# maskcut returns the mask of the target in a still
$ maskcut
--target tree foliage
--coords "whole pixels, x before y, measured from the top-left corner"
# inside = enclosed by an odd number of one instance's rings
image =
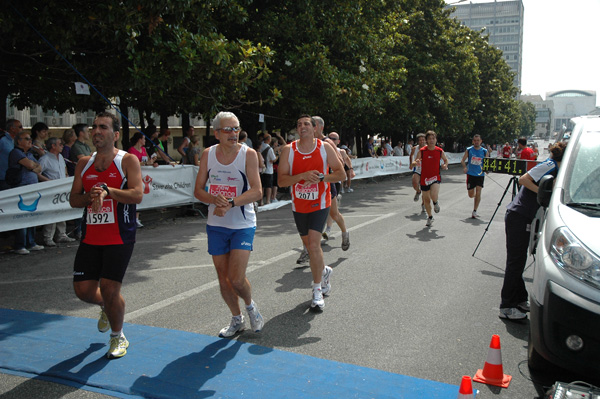
[[[536,127],[535,124],[536,117],[537,115],[535,107],[532,103],[527,102],[519,101],[518,105],[520,114],[519,123],[519,128],[518,130],[519,136],[528,137],[533,135]]]
[[[106,106],[104,99],[94,91],[91,96],[75,96],[72,82],[83,80],[69,63],[92,83],[105,98],[116,99],[142,110],[164,114],[191,113],[209,117],[220,109],[237,110],[245,127],[258,128],[257,113],[267,114],[268,128],[292,128],[297,114],[305,112],[324,116],[328,129],[334,129],[351,138],[381,133],[395,141],[428,129],[435,129],[443,140],[468,142],[474,132],[482,134],[487,142],[498,142],[518,131],[519,115],[511,74],[499,51],[489,46],[486,39],[450,18],[442,0],[337,0],[334,7],[321,0],[107,0],[101,3],[88,0],[3,1],[7,10],[0,18],[0,49],[3,61],[0,65],[0,96],[9,95],[15,105],[22,107],[36,104],[59,111],[101,109]]]

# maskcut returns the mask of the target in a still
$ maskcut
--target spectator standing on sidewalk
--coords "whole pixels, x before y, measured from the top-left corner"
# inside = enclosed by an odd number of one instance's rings
[[[61,154],[66,163],[67,171],[67,176],[74,176],[74,169],[76,164],[70,160],[70,153],[71,147],[74,143],[77,138],[74,129],[70,128],[65,130],[62,137],[62,142],[63,148]]]
[[[42,168],[42,174],[50,180],[54,180],[63,179],[67,177],[65,160],[62,154],[63,144],[61,138],[51,137],[46,141],[45,146],[47,150],[46,154],[40,158],[40,164]],[[45,225],[42,228],[45,247],[54,247],[58,243],[68,243],[76,240],[66,235],[66,221],[57,222]]]
[[[23,131],[23,127],[20,121],[13,119],[9,119],[6,123],[6,129],[0,139],[0,191],[11,188],[5,180],[5,175],[7,171],[9,163],[8,161],[10,152],[14,149],[15,143],[15,139],[19,133]]]
[[[20,181],[14,186],[19,187],[38,183],[38,181],[47,181],[48,179],[41,174],[42,168],[31,152],[32,144],[31,136],[29,132],[22,131],[15,137],[15,146],[9,155],[8,169],[18,170],[20,174]],[[15,239],[14,252],[21,255],[27,255],[32,251],[36,251],[44,249],[44,247],[35,243],[35,227],[29,227],[15,230]]]
[[[87,143],[87,140],[89,140],[89,128],[87,124],[81,123],[73,126],[77,139],[71,147],[70,152],[70,160],[76,165],[79,159],[83,157],[91,155],[91,149]]]

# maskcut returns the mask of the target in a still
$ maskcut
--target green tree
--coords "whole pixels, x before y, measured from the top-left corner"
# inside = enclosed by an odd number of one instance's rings
[[[533,135],[535,131],[536,110],[534,104],[527,102],[519,101],[518,103],[520,114],[518,131],[520,136],[528,137]]]

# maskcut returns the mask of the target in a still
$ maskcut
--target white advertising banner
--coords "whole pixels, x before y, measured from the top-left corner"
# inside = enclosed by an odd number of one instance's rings
[[[80,218],[83,213],[83,209],[70,208],[69,199],[73,178],[71,177],[66,179],[56,180],[0,191],[0,231],[6,231],[58,222]],[[139,210],[195,203],[193,193],[198,166],[188,165],[174,165],[176,166],[142,167],[142,176],[144,195],[142,203],[137,206]]]
[[[0,231],[7,231],[80,218],[83,213],[83,209],[72,209],[69,204],[69,199],[73,178],[64,179],[51,181],[0,191]],[[198,167],[191,165],[180,165],[170,166],[166,165],[155,168],[148,166],[141,167],[144,197],[141,203],[137,206],[138,210],[184,205],[198,202],[193,195]],[[352,160],[353,168],[356,174],[355,179],[371,178],[377,176],[405,173],[410,172],[409,157],[397,157],[360,158]],[[450,164],[460,163],[463,154],[457,154],[447,153]]]

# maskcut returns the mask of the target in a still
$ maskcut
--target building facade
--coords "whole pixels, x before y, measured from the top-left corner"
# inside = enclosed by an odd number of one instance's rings
[[[587,115],[596,111],[596,91],[572,90],[561,90],[563,91],[546,92],[546,100],[551,100],[554,107],[554,131],[560,131],[563,126],[568,130],[573,127],[570,122],[571,118],[584,115]]]
[[[551,137],[551,133],[555,131],[554,113],[554,104],[552,100],[545,100],[539,95],[522,95],[521,98],[522,101],[531,103],[535,106],[536,114],[534,137],[546,138]]]
[[[464,25],[481,34],[489,37],[489,44],[501,50],[505,60],[515,75],[514,82],[515,87],[521,89],[522,63],[523,37],[524,9],[522,0],[514,1],[495,1],[486,3],[468,4],[459,4],[447,6],[447,8],[455,7],[452,15]]]

